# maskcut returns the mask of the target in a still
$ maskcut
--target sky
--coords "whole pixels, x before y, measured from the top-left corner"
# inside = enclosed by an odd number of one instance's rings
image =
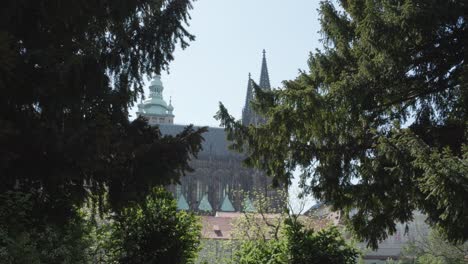
[[[213,118],[218,109],[219,102],[222,102],[236,119],[240,119],[245,100],[249,72],[254,80],[259,83],[262,56],[262,50],[265,49],[272,88],[282,88],[282,80],[290,80],[296,78],[301,70],[308,71],[307,62],[310,53],[321,47],[319,30],[320,26],[318,12],[319,0],[199,0],[194,2],[188,29],[196,38],[185,51],[179,48],[174,53],[175,58],[169,67],[169,72],[162,72],[161,77],[164,87],[163,95],[168,103],[170,97],[174,108],[174,123],[185,125],[191,124],[204,126],[219,127],[219,122]],[[302,201],[294,197],[299,191],[296,177],[290,190],[291,203],[296,213],[304,205],[306,209],[314,203],[310,197]],[[149,80],[146,87],[146,95],[148,95]],[[131,112],[135,118],[136,107]]]
[[[199,0],[194,2],[188,29],[197,38],[185,49],[178,48],[174,53],[175,57],[169,67],[169,72],[163,72],[161,78],[164,85],[163,95],[167,102],[171,96],[174,109],[174,123],[186,125],[190,124],[219,127],[219,122],[213,118],[218,109],[219,102],[222,102],[233,116],[239,119],[244,105],[249,71],[254,81],[259,82],[262,54],[262,50],[266,49],[266,54],[271,86],[275,88],[281,87],[283,80],[295,79],[300,69],[307,70],[307,61],[310,53],[321,46],[320,41],[318,13],[319,0]],[[135,107],[132,112],[132,118],[135,118]]]

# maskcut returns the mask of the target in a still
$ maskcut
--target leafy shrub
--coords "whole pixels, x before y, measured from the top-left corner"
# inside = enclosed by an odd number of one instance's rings
[[[195,260],[199,247],[201,231],[201,226],[196,216],[190,213],[183,211],[177,211],[176,203],[171,194],[162,188],[155,188],[151,194],[146,198],[146,202],[142,204],[135,204],[124,209],[119,215],[115,216],[115,221],[112,225],[111,246],[117,252],[116,257],[116,261],[123,263],[191,263]]]
[[[43,204],[37,200],[33,194],[20,192],[9,191],[0,195],[0,258],[3,263],[27,263],[31,264],[78,263],[87,263],[89,260],[89,250],[92,240],[88,235],[91,229],[90,223],[85,220],[82,214],[76,214],[66,223],[61,224],[52,222],[47,216],[39,214]]]

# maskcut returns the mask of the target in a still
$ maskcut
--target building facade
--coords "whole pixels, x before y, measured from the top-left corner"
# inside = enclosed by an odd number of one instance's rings
[[[271,179],[261,171],[243,166],[244,155],[229,150],[229,143],[226,138],[226,134],[223,128],[209,127],[207,132],[203,134],[204,140],[203,149],[198,155],[197,159],[193,159],[190,164],[194,171],[189,173],[180,179],[180,185],[175,185],[168,188],[174,195],[177,200],[179,209],[197,211],[204,214],[214,214],[218,211],[229,212],[236,212],[254,209],[251,197],[252,193],[259,193],[275,201],[276,209],[282,204],[276,190],[271,188]],[[151,125],[159,125],[162,134],[175,135],[181,132],[185,126],[174,124],[173,106],[165,102],[162,95],[163,87],[160,77],[156,76],[151,82],[149,99],[138,105],[138,115],[146,117]],[[243,110],[242,119],[245,125],[257,125],[265,121],[256,114],[251,107],[250,103],[254,96],[253,83],[249,73],[246,101]],[[259,86],[263,89],[270,89],[270,83],[265,55],[264,51]]]

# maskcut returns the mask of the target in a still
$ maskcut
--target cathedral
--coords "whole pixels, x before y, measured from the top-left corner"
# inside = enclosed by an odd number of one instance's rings
[[[271,188],[271,179],[261,171],[243,166],[242,162],[245,157],[239,153],[229,150],[229,143],[226,138],[226,134],[223,128],[209,127],[207,132],[203,134],[204,139],[202,151],[198,154],[198,158],[192,160],[190,164],[194,171],[181,178],[180,185],[171,186],[168,188],[174,195],[177,201],[178,208],[182,210],[189,210],[212,215],[216,212],[230,212],[251,211],[255,210],[251,198],[253,192],[260,193],[275,201],[276,206],[281,203],[277,191]],[[149,86],[150,94],[148,99],[139,104],[137,114],[146,118],[151,125],[159,125],[162,134],[175,135],[182,131],[185,125],[174,124],[173,108],[171,102],[167,104],[163,97],[163,85],[159,75],[156,75]],[[253,82],[249,73],[245,103],[242,113],[242,121],[244,125],[257,125],[264,122],[261,116],[257,115],[249,105],[254,96]],[[259,87],[267,90],[271,89],[269,78],[265,50],[263,54]]]

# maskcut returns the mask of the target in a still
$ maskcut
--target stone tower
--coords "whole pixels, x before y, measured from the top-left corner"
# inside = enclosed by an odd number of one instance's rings
[[[250,72],[249,74],[247,88],[246,98],[244,107],[242,113],[242,121],[243,125],[257,125],[261,124],[265,122],[264,118],[260,116],[252,109],[251,102],[254,98],[253,81],[251,78]],[[271,89],[268,70],[266,58],[266,53],[263,49],[263,54],[261,70],[259,85],[259,88],[265,90],[269,90]]]
[[[163,97],[163,92],[164,88],[161,79],[160,75],[155,75],[149,87],[150,93],[149,98],[138,105],[138,110],[137,115],[147,118],[150,125],[165,124],[173,124],[174,120],[173,110],[174,110],[170,100],[169,104],[167,104]]]

